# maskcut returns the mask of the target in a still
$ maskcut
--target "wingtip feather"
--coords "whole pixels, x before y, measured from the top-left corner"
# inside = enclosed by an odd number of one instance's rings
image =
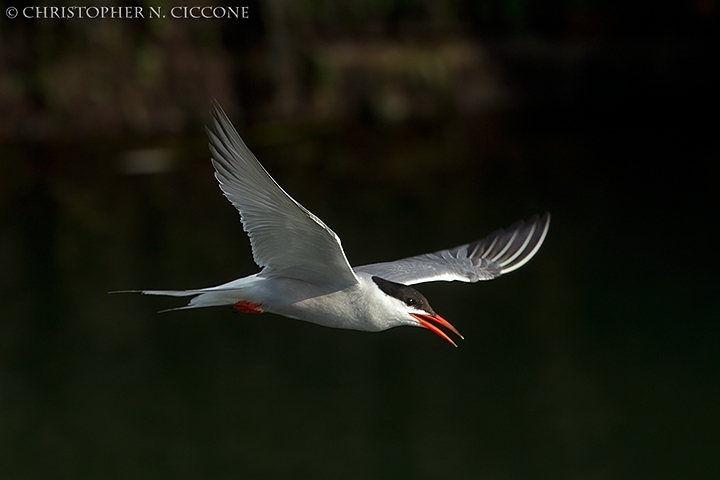
[[[546,212],[542,217],[534,216],[533,228],[533,232],[528,234],[530,241],[524,246],[522,254],[518,256],[502,268],[502,273],[505,274],[512,272],[520,268],[529,262],[536,254],[544,242],[549,229],[550,219],[550,213]],[[542,228],[536,229],[537,226]],[[536,240],[534,237],[537,235]]]

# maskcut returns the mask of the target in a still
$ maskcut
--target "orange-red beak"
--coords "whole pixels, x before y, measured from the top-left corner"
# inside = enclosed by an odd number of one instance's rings
[[[410,313],[411,316],[418,320],[421,326],[430,330],[456,347],[457,347],[456,343],[443,331],[435,324],[437,324],[450,330],[462,339],[464,338],[455,327],[439,315],[421,314]]]

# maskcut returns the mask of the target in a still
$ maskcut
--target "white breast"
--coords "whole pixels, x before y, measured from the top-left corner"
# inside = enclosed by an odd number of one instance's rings
[[[368,331],[377,331],[384,330],[393,326],[385,313],[385,297],[371,280],[362,277],[358,284],[339,290],[321,287],[299,280],[281,277],[260,278],[251,287],[243,292],[245,300],[260,303],[265,311],[330,327]]]

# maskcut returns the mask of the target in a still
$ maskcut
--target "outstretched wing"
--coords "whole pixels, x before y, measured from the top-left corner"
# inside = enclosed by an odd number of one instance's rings
[[[339,237],[317,217],[288,195],[267,172],[245,144],[218,103],[214,101],[213,120],[213,129],[207,129],[210,141],[209,145],[216,178],[223,193],[240,212],[242,224],[250,239],[254,260],[262,269],[261,276],[283,276],[340,288],[357,283],[357,279],[343,251]]]
[[[453,281],[474,282],[492,279],[515,270],[523,266],[537,253],[545,238],[549,228],[550,214],[546,212],[542,217],[534,216],[526,221],[519,221],[506,229],[499,229],[484,239],[450,249],[411,257],[391,262],[378,263],[356,267],[354,271],[367,273],[391,281],[408,285],[436,281]]]

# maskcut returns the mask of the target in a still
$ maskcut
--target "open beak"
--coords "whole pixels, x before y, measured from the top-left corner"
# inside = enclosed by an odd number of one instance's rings
[[[464,338],[455,327],[439,315],[421,314],[410,313],[411,316],[418,320],[421,326],[430,330],[456,347],[457,347],[456,343],[443,331],[436,325],[439,325],[445,327],[462,339]]]

